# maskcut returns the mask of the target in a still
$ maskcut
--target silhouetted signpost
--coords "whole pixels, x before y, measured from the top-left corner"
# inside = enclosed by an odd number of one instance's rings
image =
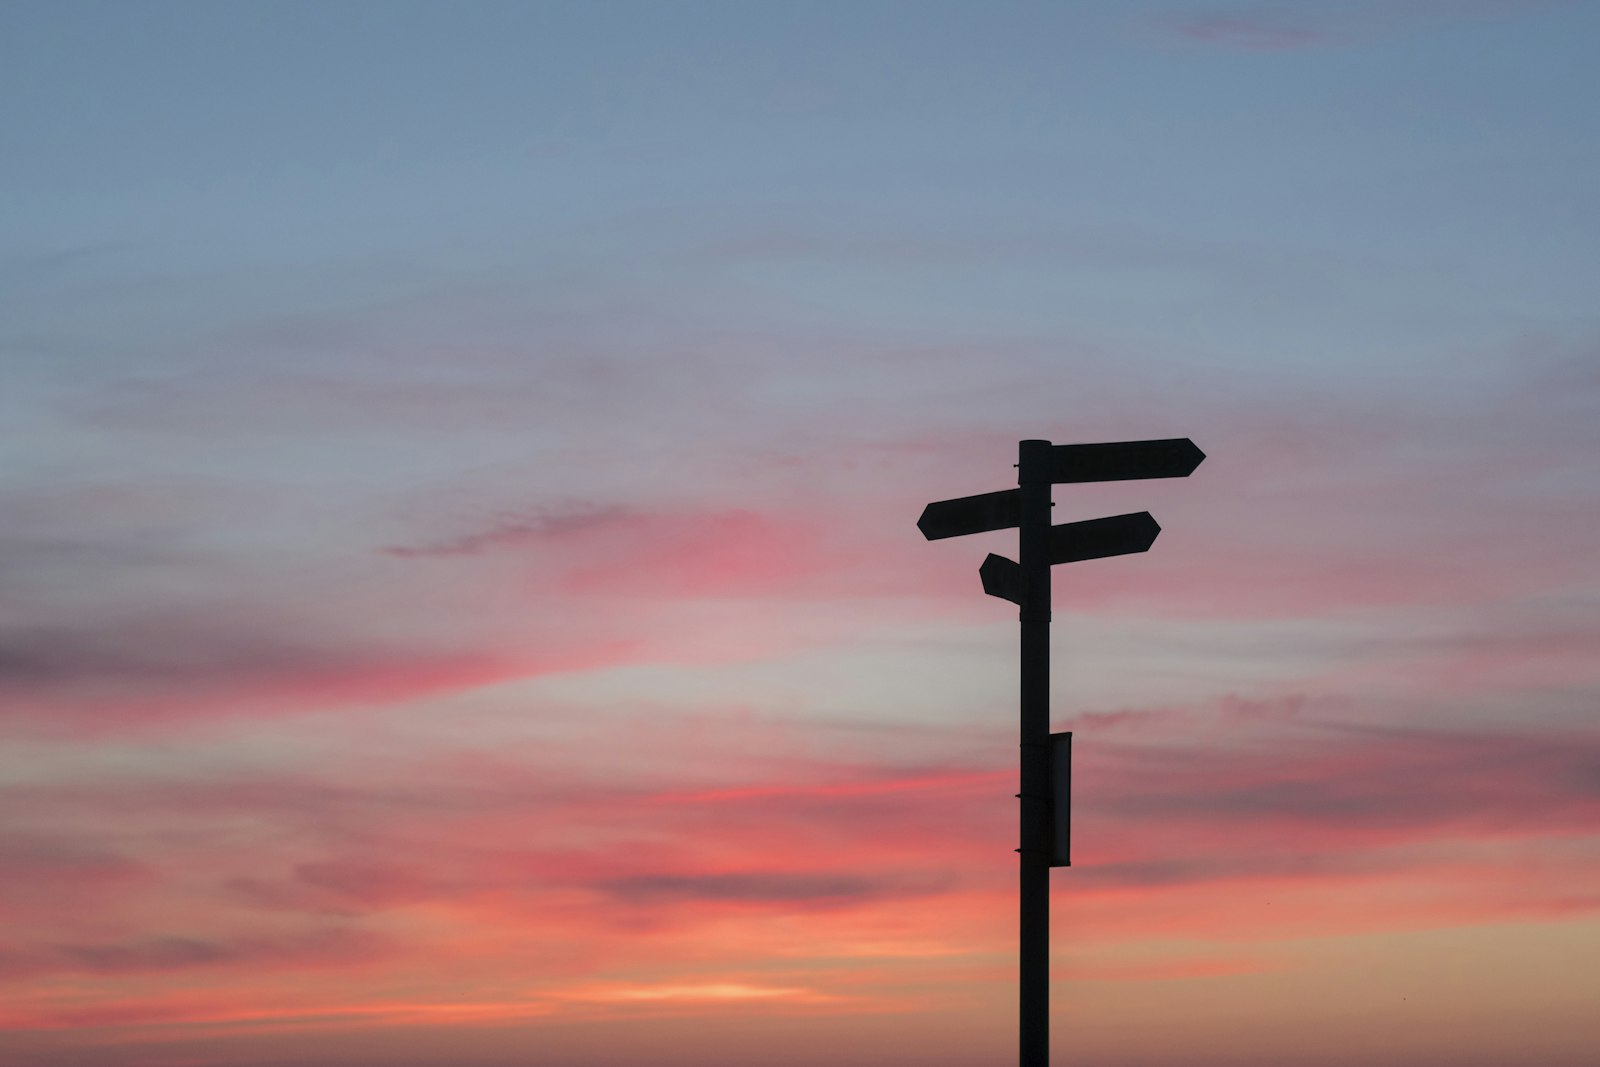
[[[928,540],[1019,527],[1018,561],[990,553],[979,569],[984,591],[1020,606],[1020,842],[1019,1067],[1047,1067],[1049,1038],[1049,868],[1069,865],[1071,732],[1049,733],[1049,636],[1052,565],[1147,551],[1161,529],[1148,512],[1051,525],[1051,484],[1189,476],[1205,456],[1188,438],[1059,446],[1043,440],[1019,441],[1018,488],[931,503],[925,507],[917,526]]]

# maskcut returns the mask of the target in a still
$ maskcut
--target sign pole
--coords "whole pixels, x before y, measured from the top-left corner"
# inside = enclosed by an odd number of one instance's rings
[[[1051,862],[1052,829],[1049,718],[1051,583],[1050,535],[1051,525],[1051,442],[1043,440],[1019,441],[1018,478],[1020,492],[1019,561],[1023,584],[1020,612],[1020,687],[1019,996],[1019,1067],[1049,1067],[1049,874]]]

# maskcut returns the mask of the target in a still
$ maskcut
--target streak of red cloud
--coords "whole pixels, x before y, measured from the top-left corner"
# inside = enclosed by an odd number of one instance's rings
[[[815,798],[861,796],[910,791],[964,791],[984,787],[991,787],[1014,776],[1008,771],[898,776],[875,780],[806,785],[781,785],[749,787],[680,794],[663,794],[653,799],[658,803],[712,803],[786,797]]]
[[[563,587],[574,595],[613,594],[707,598],[785,593],[792,595],[833,564],[821,548],[814,524],[795,516],[773,517],[744,509],[725,512],[684,516],[650,516],[630,524],[624,535],[594,554],[602,559],[575,568],[563,578]]]

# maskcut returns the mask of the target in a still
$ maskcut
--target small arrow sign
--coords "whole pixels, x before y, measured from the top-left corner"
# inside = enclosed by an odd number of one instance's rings
[[[1021,607],[1025,598],[1025,587],[1022,570],[1019,564],[1007,558],[989,553],[979,570],[985,594],[1005,599]]]
[[[917,524],[926,539],[933,540],[1019,526],[1020,520],[1020,492],[1017,488],[1001,491],[930,503],[925,508]]]
[[[1063,483],[1181,477],[1190,475],[1206,456],[1189,438],[1053,446],[1050,452],[1050,482]]]
[[[1050,563],[1057,564],[1148,551],[1161,528],[1147,511],[1052,526],[1049,539]]]

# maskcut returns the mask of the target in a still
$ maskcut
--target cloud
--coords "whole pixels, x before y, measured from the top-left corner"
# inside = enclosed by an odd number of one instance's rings
[[[389,703],[592,662],[590,652],[556,653],[543,660],[535,653],[515,662],[499,653],[376,644],[330,633],[321,641],[262,622],[243,624],[197,611],[192,617],[133,618],[121,623],[83,623],[38,627],[0,626],[0,687],[11,723],[52,731],[101,733],[173,721],[218,720],[242,714],[289,714],[356,704]]]
[[[1178,39],[1196,44],[1254,52],[1275,52],[1367,42],[1437,25],[1476,19],[1511,18],[1549,10],[1562,6],[1567,0],[1347,0],[1340,4],[1307,9],[1306,5],[1263,3],[1167,19],[1167,27]]]
[[[65,944],[50,947],[63,964],[62,970],[99,974],[131,974],[223,966],[250,970],[279,969],[300,970],[371,962],[386,954],[385,942],[370,933],[349,928],[329,927],[287,935],[258,935],[219,940],[177,935],[149,936],[122,942]]]
[[[477,555],[490,550],[528,549],[540,542],[568,535],[594,531],[610,524],[627,520],[629,512],[622,507],[591,504],[577,504],[536,509],[526,513],[499,516],[488,527],[458,536],[449,540],[427,544],[390,546],[382,549],[385,554],[410,559]]]
[[[304,1029],[578,1016],[589,1011],[696,1013],[723,1001],[829,1012],[880,1009],[905,989],[906,1010],[928,1004],[945,982],[996,986],[1010,975],[967,975],[1009,949],[1014,888],[1014,774],[1007,745],[976,759],[967,728],[884,751],[893,736],[805,719],[766,723],[733,709],[636,737],[654,709],[562,718],[518,702],[523,735],[481,736],[484,720],[451,720],[453,741],[397,748],[387,730],[320,721],[309,752],[272,772],[271,750],[214,748],[175,767],[136,761],[89,779],[53,775],[0,790],[0,815],[49,835],[11,850],[22,856],[108,862],[107,840],[137,852],[139,869],[94,903],[91,926],[79,910],[33,908],[25,939],[0,947],[0,978],[20,994],[48,975],[77,976],[89,984],[75,1003],[7,998],[10,1026],[163,1026],[192,1037],[210,1027]],[[1085,964],[1062,969],[1063,980],[1149,982],[1249,974],[1271,966],[1228,951],[1138,949],[1151,941],[1283,937],[1593,914],[1595,858],[1583,843],[1600,815],[1600,743],[1583,733],[1381,729],[1327,717],[1340,703],[1296,695],[1218,698],[1203,705],[1134,710],[1078,724],[1076,866],[1056,876]],[[579,756],[605,745],[609,760],[597,770]],[[167,902],[186,901],[180,923]]]
[[[266,715],[293,715],[351,705],[390,705],[510,680],[631,663],[725,662],[770,654],[791,642],[781,618],[717,603],[778,597],[823,605],[837,593],[858,597],[886,587],[884,577],[862,582],[872,562],[854,547],[848,531],[824,531],[802,514],[736,508],[651,510],[578,502],[499,513],[483,526],[399,543],[335,567],[294,550],[282,559],[178,549],[153,557],[133,552],[96,552],[95,580],[85,596],[46,582],[10,600],[0,615],[0,690],[8,720],[31,730],[101,732]],[[50,530],[71,516],[34,521],[28,544],[51,544]],[[44,554],[63,575],[72,570],[69,557],[54,549]],[[31,575],[43,549],[10,558]],[[148,543],[146,531],[129,532],[130,543]]]
[[[746,509],[644,512],[614,507],[581,505],[495,518],[488,526],[430,545],[385,547],[386,554],[411,559],[472,556],[491,551],[539,554],[556,575],[555,588],[565,596],[628,595],[691,599],[795,593],[817,576],[824,576],[840,562],[820,552],[815,524],[796,514],[769,515]]]
[[[1201,751],[1102,744],[1104,762],[1085,768],[1085,788],[1097,792],[1096,809],[1108,818],[1172,830],[1188,824],[1204,825],[1219,833],[1255,833],[1324,846],[1346,843],[1379,843],[1442,834],[1483,836],[1582,832],[1600,815],[1600,736],[1578,732],[1530,734],[1325,725],[1273,744],[1258,739],[1251,747]]]
[[[20,817],[20,807],[13,807],[10,817],[0,812],[0,914],[6,914],[19,930],[34,922],[49,923],[64,916],[91,916],[119,899],[149,891],[157,881],[155,869],[135,855],[108,844],[106,833],[83,827],[67,837],[53,835],[45,828]],[[11,792],[0,788],[0,796]]]
[[[0,1010],[0,1024],[11,1030],[118,1030],[138,1028],[134,1034],[118,1035],[142,1044],[165,1040],[179,1041],[280,1032],[302,1032],[370,1026],[443,1026],[525,1019],[550,1013],[553,1004],[529,998],[493,1001],[443,997],[432,1001],[335,995],[319,990],[316,997],[228,993],[186,991],[162,997],[117,997],[73,1005],[20,1003]],[[194,1063],[208,1065],[218,1061],[208,1058]]]
[[[602,927],[608,919],[680,931],[749,908],[772,915],[838,911],[864,913],[924,897],[954,899],[974,890],[1001,892],[1012,815],[1010,770],[1004,767],[881,768],[816,761],[790,765],[790,781],[719,789],[601,787],[565,763],[565,752],[528,749],[506,757],[498,772],[475,763],[348,767],[339,781],[253,779],[235,772],[225,780],[6,790],[0,798],[17,819],[51,811],[64,829],[57,851],[70,855],[79,820],[110,811],[129,811],[124,831],[146,836],[187,825],[194,846],[180,855],[145,854],[163,875],[126,899],[159,893],[172,878],[202,886],[215,905],[324,920],[428,911],[470,926],[530,920],[553,935]],[[1123,722],[1084,735],[1078,751],[1074,884],[1082,891],[1145,894],[1249,883],[1346,885],[1377,877],[1424,877],[1437,864],[1478,864],[1495,849],[1585,834],[1600,816],[1600,739],[1578,733],[1512,734],[1468,731],[1384,729],[1227,713],[1198,734],[1174,717],[1159,731]],[[252,826],[274,844],[260,851],[221,845]],[[272,827],[304,827],[287,837]]]
[[[300,973],[365,966],[392,956],[392,945],[376,934],[355,927],[326,927],[308,930],[213,937],[176,934],[148,934],[117,941],[53,942],[36,930],[16,929],[12,943],[0,952],[0,981],[36,983],[41,979],[60,979],[74,975],[85,981],[151,978],[201,971],[262,976],[286,971]]]
[[[937,891],[942,885],[918,885],[915,879],[869,878],[857,875],[802,872],[751,872],[688,874],[640,874],[598,883],[597,887],[632,904],[655,904],[689,902],[783,905],[791,907],[835,906],[853,902]]]
[[[1101,982],[1135,982],[1168,981],[1259,973],[1280,969],[1279,965],[1264,960],[1229,956],[1199,956],[1189,955],[1150,960],[1114,961],[1110,962],[1080,961],[1069,956],[1066,962],[1053,965],[1051,975],[1053,981],[1096,983]]]
[[[1177,22],[1174,28],[1179,38],[1198,43],[1261,52],[1288,51],[1332,44],[1337,39],[1317,29],[1239,15],[1207,15],[1186,18]]]
[[[772,516],[741,509],[721,512],[680,516],[661,515],[640,519],[626,533],[626,539],[602,548],[603,561],[576,567],[563,577],[562,586],[575,596],[619,594],[689,598],[802,594],[813,580],[827,575],[840,561],[828,558],[813,524],[796,515]]]
[[[580,987],[564,991],[561,999],[605,1003],[659,1002],[723,1004],[742,1001],[779,1001],[804,1004],[833,1003],[844,998],[803,988],[752,984],[740,982],[630,985],[604,985]]]

